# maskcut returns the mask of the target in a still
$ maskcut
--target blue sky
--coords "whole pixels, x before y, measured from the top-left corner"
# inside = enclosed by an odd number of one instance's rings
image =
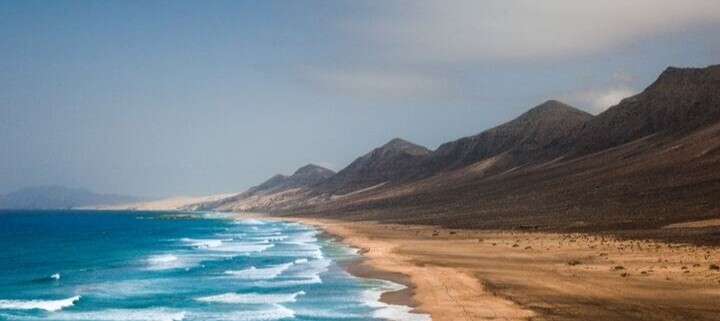
[[[153,196],[196,195],[240,191],[277,173],[289,173],[310,161],[339,170],[355,158],[397,136],[433,148],[446,141],[476,133],[507,120],[548,99],[559,99],[595,114],[648,85],[666,66],[703,66],[720,63],[720,6],[717,0],[673,1],[669,0],[603,1],[576,0],[402,1],[0,1],[0,193],[24,186],[54,184],[86,188],[100,192]]]

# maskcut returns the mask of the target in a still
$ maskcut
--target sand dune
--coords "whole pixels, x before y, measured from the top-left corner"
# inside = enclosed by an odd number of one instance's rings
[[[122,210],[193,210],[195,206],[204,203],[216,201],[236,195],[238,193],[229,193],[227,194],[221,194],[208,196],[194,197],[187,197],[183,196],[151,201],[105,206],[98,207],[95,209]]]

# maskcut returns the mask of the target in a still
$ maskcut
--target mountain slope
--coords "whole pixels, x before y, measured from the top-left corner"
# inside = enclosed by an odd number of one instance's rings
[[[584,155],[620,145],[653,134],[662,134],[666,135],[685,134],[689,131],[720,121],[720,64],[703,68],[682,68],[668,67],[655,82],[638,95],[624,99],[619,104],[608,109],[584,125],[573,144],[575,155]]]
[[[467,168],[417,181],[390,189],[371,192],[313,206],[299,207],[291,211],[277,211],[276,214],[313,215],[350,220],[376,220],[386,222],[440,225],[454,228],[529,229],[556,231],[605,232],[630,236],[657,237],[679,242],[690,242],[706,244],[720,244],[720,227],[684,230],[662,228],[671,224],[720,217],[720,152],[720,122],[680,138],[670,137],[653,137],[642,139],[586,157],[508,172],[489,177],[479,176]]]
[[[235,210],[246,209],[268,203],[271,200],[278,204],[283,195],[302,195],[309,187],[317,185],[327,180],[335,174],[335,172],[326,168],[312,164],[308,164],[298,169],[291,176],[280,175],[276,175],[264,182],[251,188],[244,192],[233,196],[195,206],[196,209],[205,210]]]
[[[58,186],[37,186],[23,188],[5,195],[0,196],[0,208],[23,209],[62,209],[89,206],[121,204],[140,201],[138,198],[118,195],[106,195],[96,194],[83,189],[74,189]]]
[[[418,166],[420,160],[430,155],[431,151],[426,148],[398,138],[396,138],[360,157],[335,175],[331,177],[325,182],[317,187],[320,191],[338,194],[343,194],[370,187],[380,184],[404,178]]]
[[[251,188],[245,193],[250,194],[276,189],[288,189],[306,186],[311,186],[322,182],[336,174],[333,171],[313,164],[309,164],[300,168],[290,176],[280,175],[281,174],[276,175],[259,185],[258,185]]]
[[[559,156],[562,146],[553,145],[558,139],[567,135],[574,129],[584,124],[594,117],[590,114],[555,100],[551,100],[533,108],[511,121],[473,136],[463,138],[441,145],[425,162],[424,167],[427,172],[434,173],[439,171],[455,169],[498,156],[504,156],[501,162],[495,162],[496,170],[506,169],[521,164],[535,163],[550,158]]]

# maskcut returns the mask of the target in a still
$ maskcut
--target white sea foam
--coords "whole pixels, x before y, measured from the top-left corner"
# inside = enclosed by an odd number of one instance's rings
[[[96,311],[82,312],[63,312],[52,316],[52,320],[63,321],[182,321],[188,313],[184,311],[167,309],[168,308],[149,308],[147,309],[112,309]]]
[[[62,310],[64,308],[73,306],[76,301],[80,300],[81,296],[74,296],[69,298],[58,300],[0,300],[0,309],[23,310],[29,310],[38,309],[48,311],[50,312]]]
[[[255,219],[237,219],[239,220],[235,220],[234,223],[240,225],[265,225],[266,223],[267,222]]]
[[[248,243],[240,242],[223,242],[227,240],[203,239],[181,239],[185,242],[189,243],[201,251],[195,252],[194,254],[182,253],[152,255],[146,259],[147,269],[152,270],[162,270],[184,268],[188,268],[199,265],[203,261],[221,259],[234,257],[240,255],[252,253],[259,253],[273,247],[274,243],[264,242],[265,243],[253,242]]]
[[[111,281],[78,285],[74,289],[79,293],[92,293],[93,297],[99,296],[105,298],[121,298],[145,295],[153,295],[163,293],[172,292],[176,280],[173,279],[157,278],[151,279],[130,279],[118,281]]]
[[[257,252],[262,252],[266,250],[275,246],[273,243],[260,243],[262,244],[254,243],[225,243],[221,246],[212,248],[208,248],[208,250],[222,252],[240,252],[244,253]]]
[[[249,240],[256,241],[263,241],[267,242],[274,241],[274,242],[286,240],[290,237],[286,235],[277,235],[271,234],[273,235],[257,235],[250,237],[246,238]]]
[[[170,254],[166,254],[162,255],[158,255],[152,256],[148,258],[148,262],[152,264],[158,264],[172,262],[176,261],[179,259],[175,256]]]
[[[318,284],[323,282],[319,274],[326,272],[331,264],[331,261],[327,259],[320,259],[310,260],[303,258],[301,258],[292,263],[286,264],[286,268],[282,274],[285,279],[283,280],[272,280],[276,277],[266,279],[270,281],[262,281],[254,283],[258,286],[263,287],[289,287],[301,285]]]
[[[299,233],[295,235],[293,235],[289,241],[286,243],[290,244],[305,245],[312,243],[316,243],[318,241],[316,235],[319,233],[316,231],[306,231],[308,232]]]
[[[214,235],[218,237],[228,238],[237,239],[245,237],[247,234],[248,233],[234,232],[228,229],[227,228],[224,232],[220,233],[215,233]]]
[[[291,287],[301,285],[321,284],[322,280],[320,276],[316,275],[308,278],[277,281],[260,281],[255,283],[255,285],[260,287],[267,288],[274,288]]]
[[[204,313],[190,316],[194,319],[209,321],[226,321],[230,320],[235,321],[268,321],[295,318],[295,312],[279,304],[272,304],[270,308],[259,310],[249,310],[215,313]]]
[[[232,214],[228,213],[216,212],[206,212],[202,214],[203,219],[204,218],[211,219],[225,219],[230,218]]]
[[[288,277],[303,278],[313,278],[327,271],[331,263],[331,261],[327,259],[317,259],[313,260],[307,260],[304,262],[296,264],[290,268],[288,270],[286,274]]]
[[[299,308],[295,310],[296,316],[305,319],[310,319],[312,320],[320,318],[325,319],[361,319],[367,316],[361,314],[344,312],[340,312],[325,310],[307,309]]]
[[[224,274],[232,276],[236,278],[242,279],[253,280],[263,280],[274,279],[285,271],[295,263],[287,263],[280,265],[276,265],[264,268],[259,268],[251,267],[247,269],[241,270],[229,270],[224,272]]]
[[[193,320],[214,321],[271,321],[292,318],[296,315],[294,311],[279,304],[271,304],[266,308],[258,310],[251,310],[220,312],[203,312],[187,311],[165,308],[129,309],[110,309],[97,311],[81,312],[60,312],[53,314],[51,319],[54,321],[181,321],[187,319]],[[49,320],[49,319],[34,317],[28,317],[24,318],[17,318],[17,320]]]
[[[380,319],[400,321],[430,321],[431,319],[428,314],[413,313],[411,308],[409,306],[388,304],[380,301],[381,296],[384,292],[401,290],[405,288],[405,286],[391,282],[385,281],[383,287],[371,290],[368,290],[363,293],[364,303],[367,306],[374,308],[373,317]]]
[[[198,239],[184,238],[180,240],[186,243],[187,243],[191,246],[197,248],[212,248],[219,247],[223,245],[223,241],[229,241],[226,239],[223,240],[219,239]]]
[[[155,255],[151,256],[146,259],[148,265],[148,269],[153,270],[159,270],[172,269],[186,267],[187,263],[181,260],[176,256],[171,254],[163,254],[159,255]]]
[[[236,304],[273,304],[295,302],[298,295],[305,295],[305,291],[298,291],[300,292],[281,294],[270,294],[248,293],[243,294],[233,293],[226,293],[218,295],[196,298],[197,301],[217,303]]]

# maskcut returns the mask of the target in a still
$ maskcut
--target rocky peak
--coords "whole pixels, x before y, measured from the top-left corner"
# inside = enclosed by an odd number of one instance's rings
[[[308,164],[298,169],[293,175],[288,178],[291,184],[295,186],[306,186],[313,185],[329,178],[335,174],[335,172],[326,168],[316,165],[312,164]]]
[[[466,137],[441,145],[438,149],[428,160],[426,166],[431,172],[461,167],[506,153],[513,153],[516,159],[505,161],[505,165],[509,166],[533,159],[540,160],[557,153],[554,148],[550,148],[551,144],[594,117],[590,114],[555,100],[549,100],[531,109],[509,122],[482,132],[474,136]]]
[[[686,133],[701,127],[720,121],[720,64],[703,68],[685,68],[669,67],[660,75],[656,81],[639,94],[623,100],[617,105],[610,108],[587,123],[578,137],[576,153],[582,155],[599,151],[626,143],[645,136],[656,134],[670,135]]]
[[[407,177],[418,168],[420,160],[429,155],[431,151],[424,147],[407,141],[402,139],[396,138],[358,158],[345,168],[329,179],[326,183],[322,184],[323,190],[340,194],[376,185],[381,183],[398,181]]]
[[[541,104],[532,108],[518,118],[535,118],[546,119],[551,117],[555,118],[559,117],[564,118],[572,117],[573,118],[580,118],[587,119],[592,118],[592,115],[588,113],[566,104],[556,100],[549,100]]]
[[[329,169],[313,164],[308,164],[304,166],[299,168],[295,172],[292,176],[296,177],[299,176],[309,176],[318,175],[327,177],[332,176],[335,172]]]
[[[379,148],[373,151],[376,151],[383,155],[390,154],[406,154],[414,156],[420,156],[429,154],[431,151],[424,147],[399,138],[396,138],[391,140]]]

